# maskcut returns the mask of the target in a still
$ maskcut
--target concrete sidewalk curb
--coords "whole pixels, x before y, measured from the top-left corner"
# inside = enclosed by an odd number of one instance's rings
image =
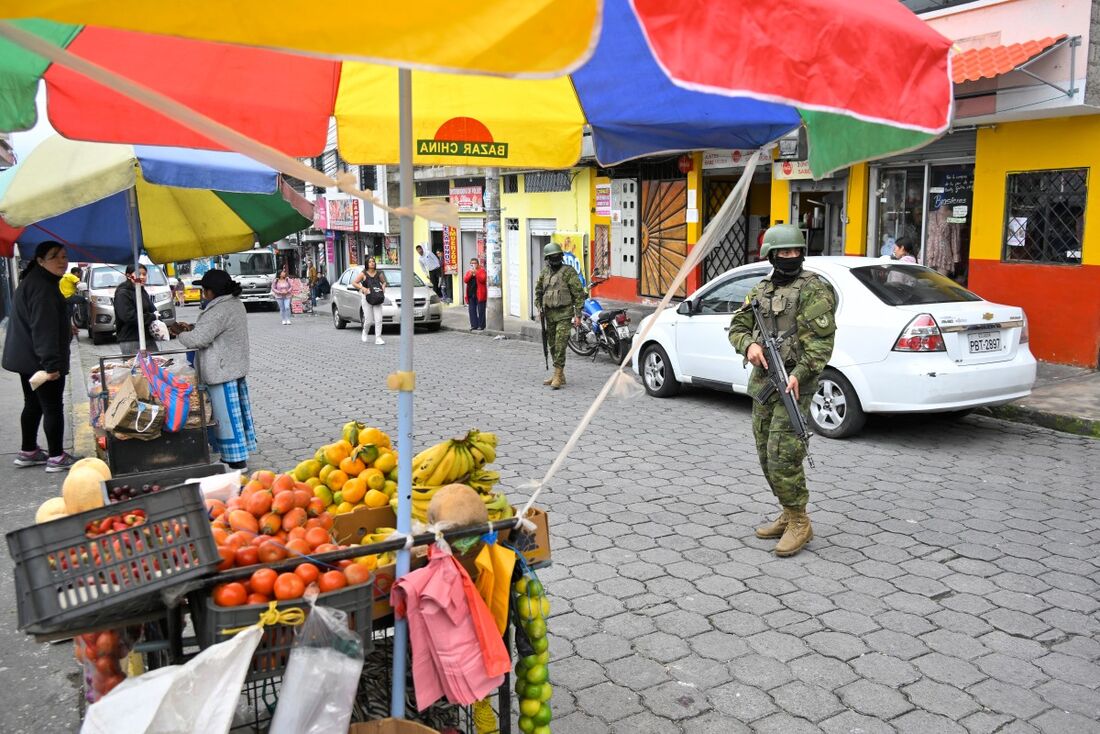
[[[95,434],[90,422],[90,415],[87,382],[88,376],[83,367],[80,352],[79,338],[73,338],[70,361],[69,397],[71,408],[70,414],[72,422],[71,431],[73,446],[73,454],[79,457],[98,457]]]
[[[1043,427],[1058,431],[1087,437],[1100,439],[1100,422],[1080,417],[1060,414],[1017,405],[1011,404],[1007,405],[978,409],[977,413],[1004,420]]]

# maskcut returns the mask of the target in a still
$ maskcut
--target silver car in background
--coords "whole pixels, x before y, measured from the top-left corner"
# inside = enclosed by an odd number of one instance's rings
[[[113,301],[116,288],[125,278],[125,265],[93,264],[83,267],[83,275],[79,289],[87,299],[87,326],[89,338],[97,345],[104,343],[115,331],[116,325]],[[158,313],[158,318],[168,324],[175,323],[176,315],[171,288],[162,268],[149,262],[142,262],[148,271],[148,281],[145,287],[149,292]]]
[[[347,269],[331,287],[333,324],[338,329],[344,329],[349,322],[363,323],[363,315],[361,294],[352,285],[356,276],[363,270],[362,266],[354,266]],[[414,272],[414,323],[433,331],[441,327],[443,305],[438,296]],[[399,266],[377,268],[386,278],[385,299],[382,305],[383,326],[398,324],[400,319],[400,302],[401,272]]]

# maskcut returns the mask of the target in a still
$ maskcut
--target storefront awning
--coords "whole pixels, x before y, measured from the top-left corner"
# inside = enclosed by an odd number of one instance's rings
[[[969,49],[951,56],[952,72],[952,79],[955,84],[993,78],[1015,70],[1067,39],[1067,35],[1063,34],[1056,37],[1050,37],[1007,45],[998,45]]]

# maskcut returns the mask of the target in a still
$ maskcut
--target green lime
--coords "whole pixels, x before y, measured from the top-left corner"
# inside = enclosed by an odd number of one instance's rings
[[[537,663],[544,666],[548,664],[550,659],[549,651],[544,651],[536,656]]]
[[[535,725],[531,717],[525,716],[521,716],[518,721],[519,729],[526,734],[533,734],[535,729]]]
[[[530,655],[525,657],[520,660],[520,664],[525,668],[528,669],[535,665],[539,664],[538,655]]]
[[[527,686],[526,677],[526,670],[521,671],[517,669],[516,674],[516,681],[514,689],[517,696],[523,698]]]
[[[536,654],[547,651],[548,647],[548,638],[545,636],[529,640]]]
[[[549,704],[545,703],[541,703],[538,712],[531,717],[537,726],[545,726],[549,724],[551,720],[552,714]]]
[[[545,622],[540,617],[532,620],[525,625],[525,630],[532,641],[545,638],[546,636],[547,630]]]
[[[526,678],[529,683],[541,684],[546,682],[548,679],[548,671],[546,665],[540,664],[532,667],[526,674]]]
[[[547,702],[551,700],[553,692],[552,686],[548,683],[543,684],[541,694],[539,697],[540,702]]]
[[[551,730],[549,725],[537,726],[533,731],[532,734],[551,734]]]
[[[536,579],[530,579],[527,584],[527,593],[535,597],[541,597],[543,594],[543,587],[540,581]]]
[[[532,718],[541,712],[542,703],[535,699],[525,699],[520,700],[520,711],[523,716]]]
[[[520,595],[524,595],[527,589],[528,581],[527,577],[520,577],[515,583],[513,587],[515,592]]]
[[[529,699],[540,700],[543,693],[543,689],[545,686],[541,684],[537,684],[525,683],[523,691],[520,697],[524,699]]]

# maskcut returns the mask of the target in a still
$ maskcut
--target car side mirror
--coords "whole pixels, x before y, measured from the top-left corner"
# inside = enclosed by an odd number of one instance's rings
[[[693,305],[691,301],[687,300],[681,302],[677,308],[676,312],[681,315],[685,315],[689,316],[693,314]]]
[[[88,291],[88,287],[87,283],[83,282],[78,282],[76,285],[76,291],[79,292],[84,293]]]

